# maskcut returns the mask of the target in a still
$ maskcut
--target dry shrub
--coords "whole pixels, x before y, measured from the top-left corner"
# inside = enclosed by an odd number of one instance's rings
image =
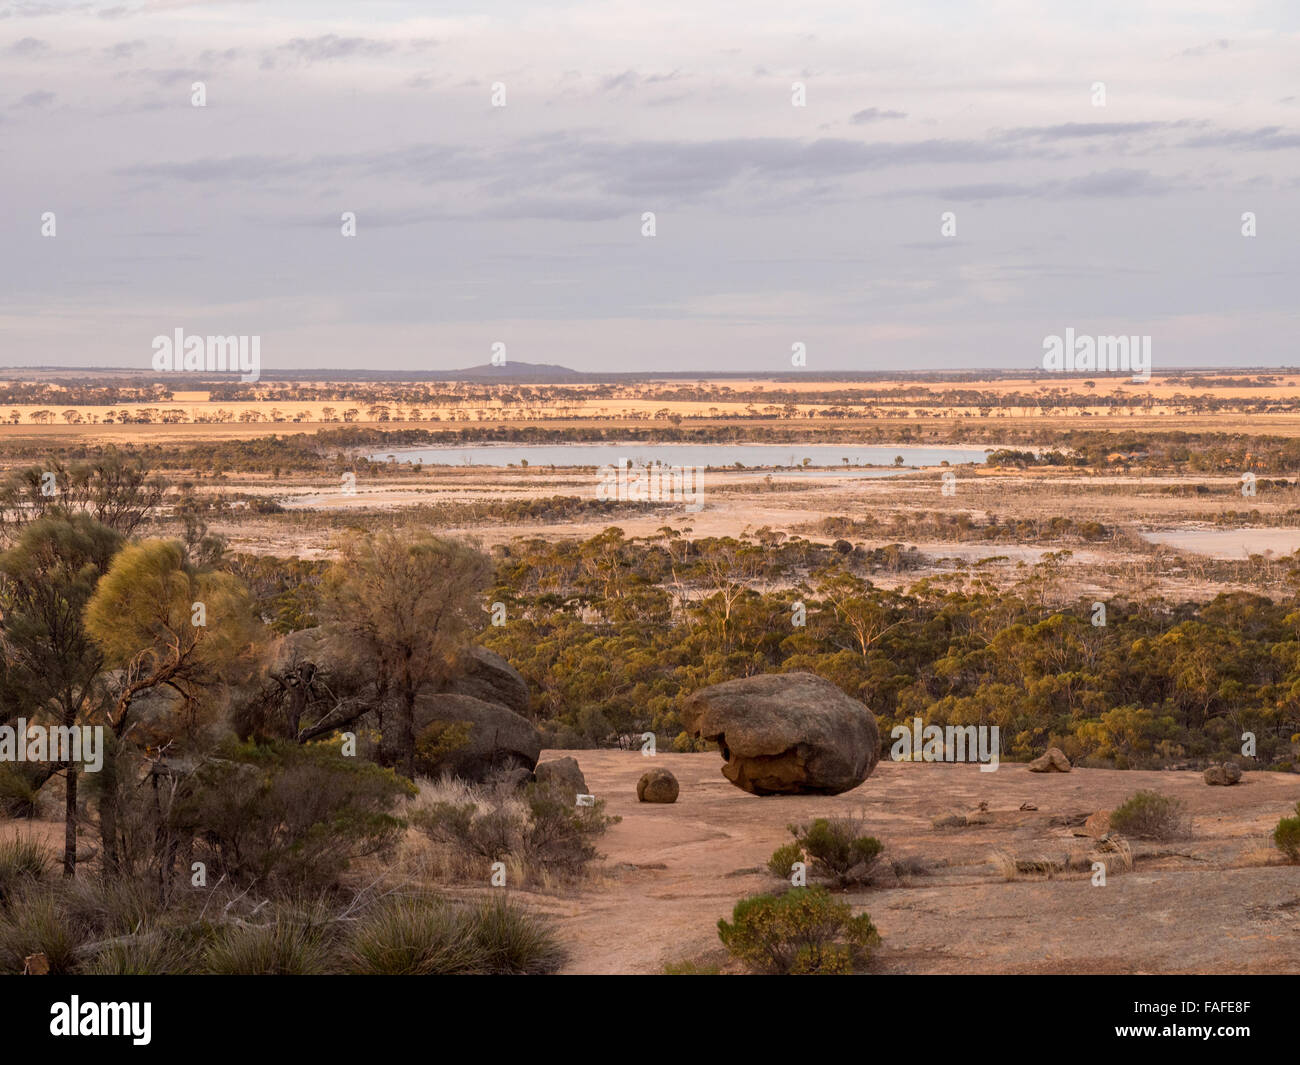
[[[492,863],[505,863],[508,883],[548,887],[578,879],[597,856],[596,841],[618,818],[605,816],[603,800],[591,806],[577,806],[554,791],[531,785],[521,793],[504,782],[477,786],[447,779],[422,786],[420,795],[408,805],[405,814],[434,847],[424,866],[442,872],[447,879],[486,880]]]
[[[1110,826],[1113,831],[1137,838],[1160,841],[1168,841],[1183,838],[1190,834],[1190,820],[1185,803],[1181,800],[1155,792],[1143,790],[1136,793],[1113,811],[1110,817]]]
[[[1103,863],[1108,875],[1118,872],[1131,872],[1135,866],[1131,847],[1126,839],[1112,837],[1099,842],[1095,851],[1089,855],[1089,860]]]
[[[1031,858],[1018,858],[1007,852],[998,850],[991,855],[990,860],[997,874],[1004,880],[1009,882],[1024,879],[1051,879],[1065,868],[1064,863],[1042,856]]]

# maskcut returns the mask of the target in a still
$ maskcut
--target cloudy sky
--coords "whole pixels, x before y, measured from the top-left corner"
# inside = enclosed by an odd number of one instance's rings
[[[264,376],[283,366],[448,369],[484,363],[498,340],[513,361],[625,370],[789,370],[792,343],[805,343],[809,370],[1039,367],[1045,335],[1062,332],[1151,335],[1155,367],[1299,365],[1300,6],[1292,0],[1100,0],[1087,4],[1022,1],[658,0],[476,0],[472,2],[131,0],[121,3],[0,0],[0,365],[148,366],[153,336],[173,332],[261,335]],[[340,235],[342,212],[356,213],[357,237]],[[1242,236],[1242,213],[1255,213],[1258,236]],[[41,236],[43,213],[55,213],[56,237]],[[940,234],[944,211],[956,214],[956,235]],[[193,83],[205,83],[206,107],[192,106]],[[655,212],[655,236],[642,236],[644,212]],[[794,82],[803,84],[807,106],[792,105]]]

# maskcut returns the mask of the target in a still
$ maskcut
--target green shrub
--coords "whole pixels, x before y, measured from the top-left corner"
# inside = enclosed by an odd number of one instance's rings
[[[444,764],[448,755],[465,746],[471,738],[471,725],[467,722],[455,722],[435,721],[427,725],[416,738],[416,753],[415,768],[418,775],[435,776]]]
[[[860,970],[880,938],[868,915],[853,916],[849,903],[834,899],[823,887],[795,888],[780,895],[762,895],[740,901],[734,906],[732,924],[720,918],[718,925],[720,939],[731,954],[753,971],[780,974],[847,974]]]
[[[1150,840],[1167,841],[1184,837],[1190,832],[1190,821],[1184,801],[1151,791],[1139,791],[1117,807],[1110,817],[1111,829],[1122,834]]]
[[[777,848],[773,853],[767,864],[767,868],[772,875],[781,879],[788,879],[792,874],[792,868],[795,863],[804,861],[804,853],[802,847],[797,843],[787,843]]]
[[[1275,844],[1291,862],[1300,861],[1300,803],[1296,803],[1296,816],[1281,818],[1274,831],[1273,838]]]
[[[810,870],[814,875],[830,879],[840,886],[869,882],[884,845],[877,838],[865,834],[863,820],[854,817],[816,818],[809,824],[788,826],[799,846],[810,860]]]
[[[400,796],[415,794],[414,786],[390,771],[361,760],[342,756],[336,744],[229,744],[189,779],[184,796],[174,804],[171,830],[194,840],[194,859],[206,862],[209,878],[224,875],[235,884],[280,882],[298,890],[327,888],[335,884],[352,859],[385,851],[397,841],[406,824],[389,812]]]

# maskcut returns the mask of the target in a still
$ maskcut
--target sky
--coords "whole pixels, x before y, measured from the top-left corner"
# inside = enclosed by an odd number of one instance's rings
[[[150,367],[155,335],[259,335],[264,378],[279,368],[451,369],[484,364],[499,342],[509,362],[555,363],[589,371],[790,371],[793,345],[803,344],[808,371],[1039,369],[1047,335],[1150,335],[1154,368],[1299,365],[1300,3],[1223,0],[822,2],[589,0],[467,3],[149,0],[119,3],[0,0],[0,365]],[[343,236],[343,213],[356,216],[356,236]]]

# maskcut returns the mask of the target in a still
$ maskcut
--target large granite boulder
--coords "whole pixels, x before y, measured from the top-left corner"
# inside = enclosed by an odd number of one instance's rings
[[[449,693],[469,696],[483,701],[497,703],[505,706],[515,713],[525,717],[529,716],[531,707],[530,693],[525,678],[501,656],[486,648],[475,646],[468,651],[461,661],[461,673],[444,689]]]
[[[331,686],[348,691],[359,690],[374,682],[366,662],[352,652],[346,641],[331,636],[323,627],[311,627],[286,634],[272,643],[266,662],[268,672],[282,676],[299,674],[305,665],[314,673],[328,673]],[[503,657],[486,648],[475,646],[466,650],[459,660],[456,674],[443,688],[443,693],[463,695],[487,702],[502,704],[520,716],[529,716],[531,702],[527,681]]]
[[[505,706],[459,694],[444,693],[420,696],[415,705],[415,725],[418,773],[433,777],[449,774],[470,782],[485,782],[490,779],[513,774],[521,780],[530,779],[536,767],[541,749],[541,737],[533,724]]]
[[[268,650],[267,667],[270,672],[280,674],[292,671],[304,663],[310,663],[318,668],[327,664],[331,656],[326,647],[326,635],[321,627],[311,627],[286,633],[273,641]]]
[[[362,656],[321,627],[317,626],[293,631],[277,638],[269,646],[265,660],[266,673],[277,680],[286,691],[305,686],[317,694],[327,689],[336,698],[374,691],[374,675]]]
[[[723,775],[735,785],[753,794],[838,794],[858,786],[871,774],[880,757],[880,739],[875,717],[865,705],[843,693],[837,686],[809,672],[759,675],[726,682],[696,691],[687,698],[679,715],[688,733],[717,743],[724,760]]]

